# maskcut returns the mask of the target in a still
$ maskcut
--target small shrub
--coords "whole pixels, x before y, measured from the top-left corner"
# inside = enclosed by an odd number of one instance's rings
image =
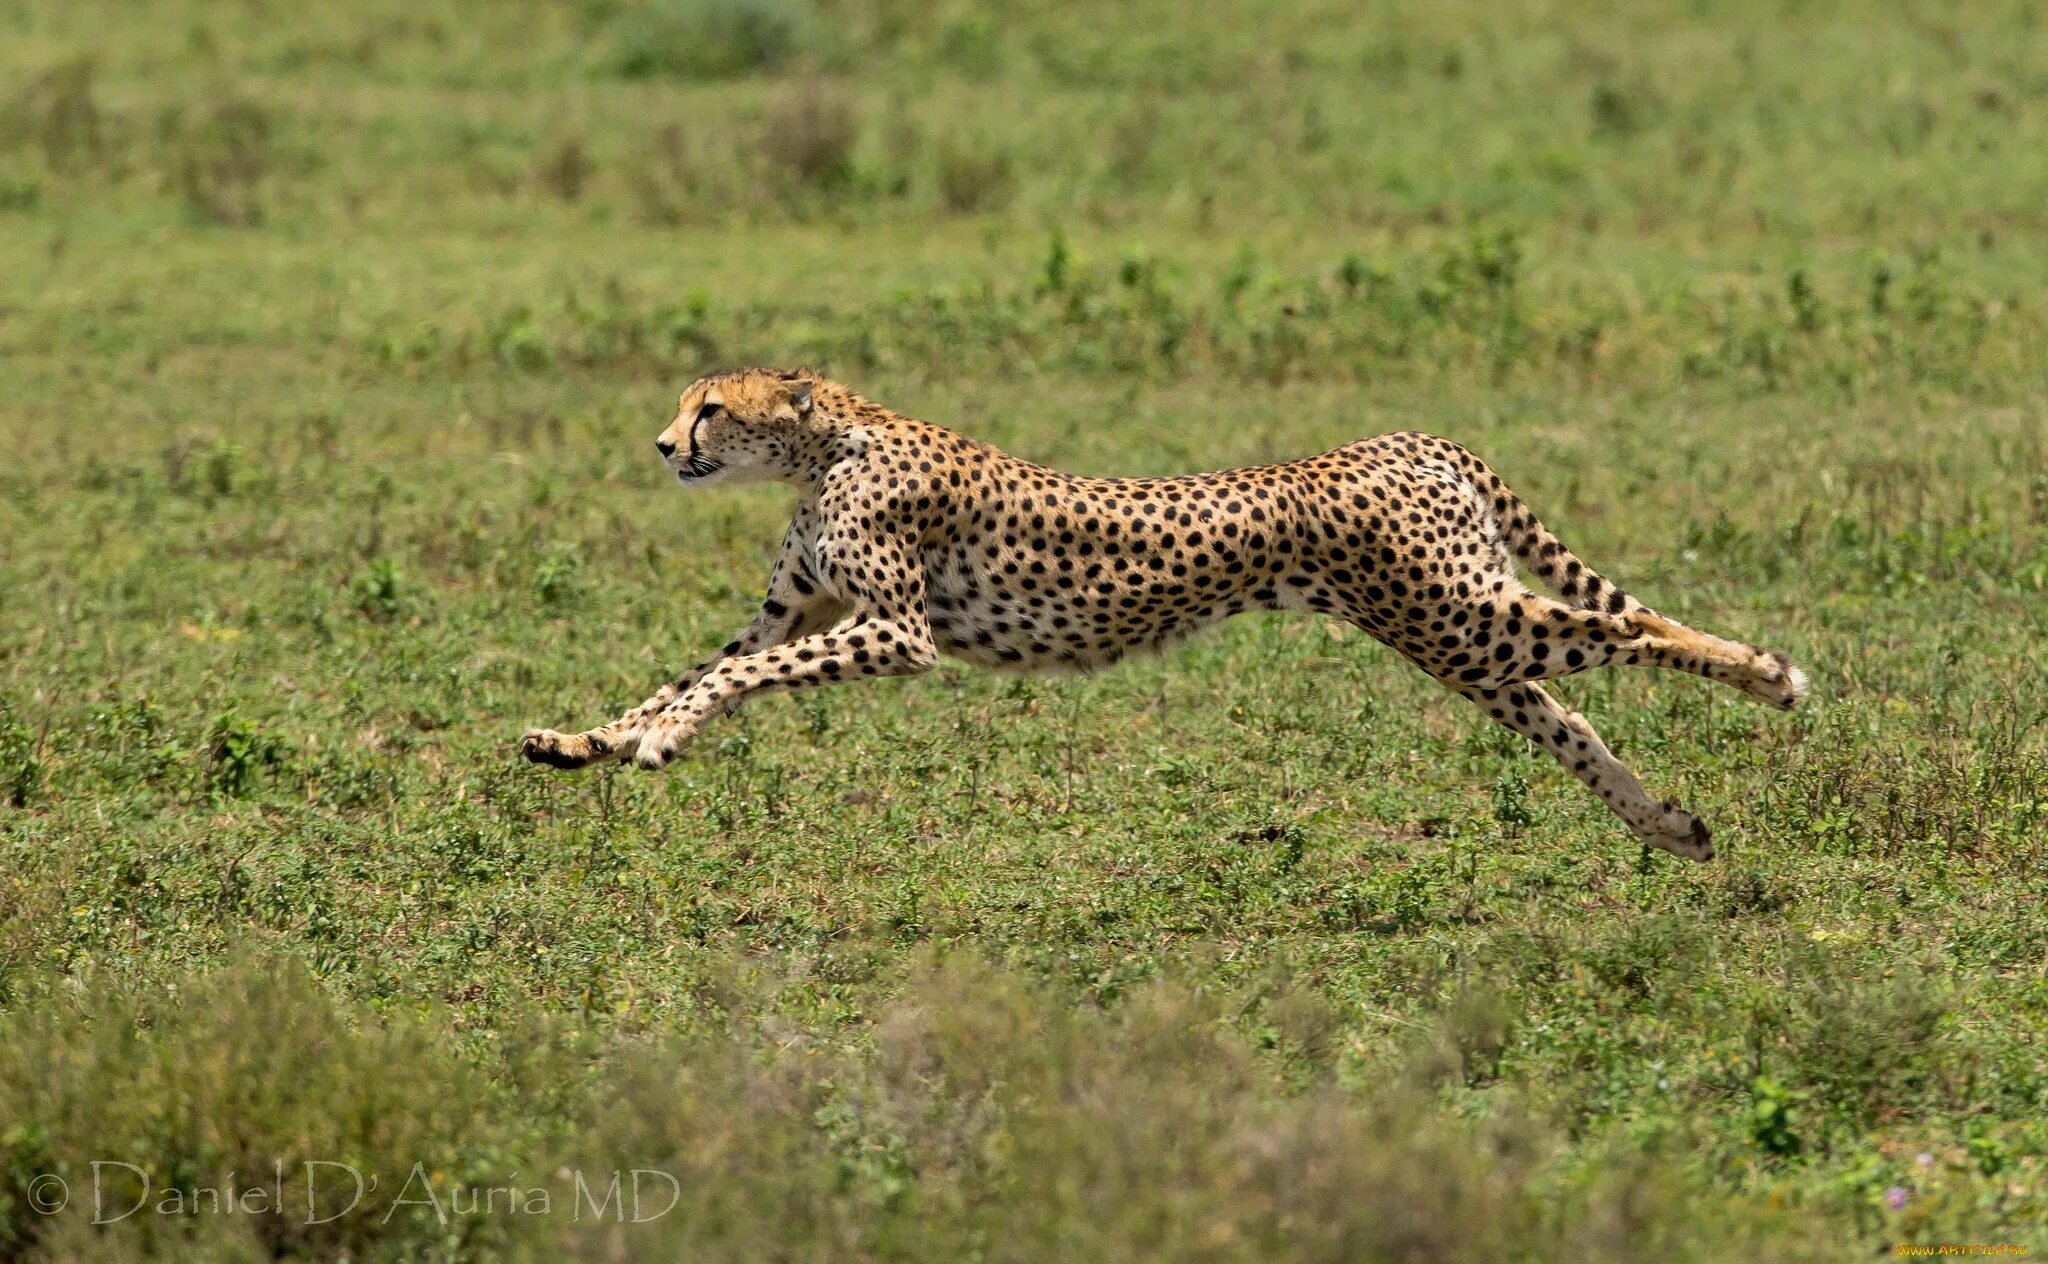
[[[1639,81],[1626,84],[1604,81],[1595,86],[1590,97],[1589,110],[1594,135],[1621,138],[1632,136],[1646,128],[1662,113],[1663,103],[1658,93],[1646,82]]]
[[[244,466],[243,453],[239,445],[223,439],[210,446],[202,460],[200,470],[200,482],[206,496],[211,499],[225,498],[235,492]]]
[[[686,221],[694,215],[710,215],[743,192],[744,178],[735,175],[740,166],[725,127],[689,127],[679,123],[665,123],[656,130],[650,142],[626,167],[642,218],[649,223],[672,225]]]
[[[1609,988],[1633,1000],[1681,989],[1710,956],[1710,940],[1699,922],[1675,916],[1652,916],[1622,925],[1614,934],[1589,939],[1578,953],[1592,975]]]
[[[1766,917],[1779,913],[1794,902],[1795,896],[1784,884],[1755,871],[1732,872],[1719,887],[1714,900],[1714,907],[1721,916],[1731,918],[1750,916]]]
[[[938,193],[945,207],[952,212],[965,214],[997,209],[1008,203],[1014,193],[1015,177],[1014,163],[1009,153],[989,143],[953,139],[941,145],[936,156]]]
[[[1805,1146],[1798,1129],[1803,1125],[1803,1095],[1792,1091],[1773,1078],[1758,1076],[1751,1083],[1750,1133],[1753,1144],[1766,1153],[1780,1157],[1793,1157],[1802,1152]]]
[[[331,808],[344,811],[390,801],[398,791],[398,778],[388,762],[374,755],[337,747],[329,747],[319,752],[317,758],[306,760],[298,771],[298,777],[309,801]]]
[[[282,740],[261,730],[256,724],[230,708],[218,714],[210,727],[208,741],[208,782],[217,793],[230,798],[245,797],[259,778],[286,764],[289,748]]]
[[[571,136],[562,138],[535,167],[535,179],[544,191],[566,203],[578,200],[586,188],[595,168],[580,138]]]
[[[102,779],[111,786],[138,783],[164,785],[173,781],[190,752],[179,744],[158,705],[150,695],[142,694],[124,699],[112,707],[92,714],[88,729],[91,750]]]
[[[32,177],[19,173],[0,176],[0,212],[31,212],[40,205],[42,194],[42,185]]]
[[[1518,837],[1522,830],[1534,822],[1535,817],[1529,801],[1530,782],[1520,763],[1511,763],[1502,769],[1495,783],[1493,799],[1493,817],[1506,837]]]
[[[582,586],[582,571],[580,557],[575,551],[558,549],[549,553],[534,569],[532,583],[534,595],[544,607],[552,609],[563,607],[574,601]]]
[[[613,65],[618,73],[629,78],[668,76],[696,79],[736,78],[779,66],[805,47],[806,37],[815,25],[811,9],[795,0],[655,0],[628,8],[612,23]]]
[[[205,442],[194,436],[181,436],[166,444],[161,452],[165,481],[173,494],[198,500],[207,505],[233,495],[246,479],[249,472],[241,445],[219,438]]]
[[[434,826],[420,841],[421,850],[433,861],[433,871],[440,877],[448,880],[465,881],[483,878],[503,868],[506,850],[501,839],[490,838],[475,822],[457,820]]]
[[[1939,1033],[1948,1009],[1940,987],[1918,971],[1875,976],[1851,963],[1815,950],[1796,959],[1788,989],[1789,1018],[1785,1038],[1793,1072],[1824,1102],[1852,1120],[1869,1120],[1884,1106],[1909,1103],[1939,1070],[1944,1043]]]
[[[70,173],[98,159],[109,147],[108,126],[94,96],[94,67],[89,59],[81,58],[63,63],[32,79],[0,113],[0,149],[27,147],[40,152],[46,165],[54,171]]]
[[[969,76],[986,77],[999,73],[1003,67],[1005,48],[1003,25],[992,13],[971,14],[947,26],[937,38],[935,53],[940,61]]]
[[[1489,989],[1467,988],[1453,996],[1440,1015],[1428,1046],[1421,1051],[1420,1066],[1429,1079],[1478,1087],[1498,1080],[1502,1063],[1511,1045],[1514,1032],[1514,1012],[1498,993]]]
[[[1393,934],[1409,932],[1428,922],[1434,894],[1431,869],[1424,863],[1376,872],[1366,877],[1342,883],[1328,894],[1318,914],[1323,924],[1333,929]]]
[[[851,153],[859,133],[859,120],[852,99],[816,73],[805,73],[781,85],[769,102],[761,151],[773,169],[810,188],[842,184],[851,172]]]
[[[261,186],[273,164],[271,120],[265,108],[244,98],[228,97],[213,102],[192,113],[177,109],[165,114],[159,125],[159,139],[169,156],[170,181],[189,211],[204,222],[233,226],[250,226],[262,220]]]
[[[41,743],[14,714],[6,700],[0,700],[0,801],[17,808],[27,806],[42,785],[44,770],[40,755]]]
[[[0,1022],[0,1126],[0,1252],[39,1237],[53,1259],[312,1259],[425,1257],[448,1232],[429,1209],[386,1201],[374,1214],[329,1214],[349,1206],[356,1187],[346,1164],[398,1186],[417,1162],[438,1176],[474,1184],[503,1179],[503,1159],[512,1141],[484,1107],[492,1095],[441,1037],[402,1013],[384,1021],[340,1012],[307,970],[287,962],[201,978],[176,997],[124,995],[97,988],[94,995]],[[75,1192],[94,1188],[93,1160],[132,1163],[165,1191],[220,1185],[235,1173],[242,1187],[257,1186],[282,1170],[281,1205],[254,1215],[189,1215],[168,1244],[150,1242],[171,1223],[153,1211],[94,1227],[92,1200]],[[46,1173],[68,1182],[74,1196],[57,1212],[11,1191]],[[105,1168],[107,1207],[124,1207],[141,1181],[126,1168]]]
[[[1162,131],[1162,119],[1157,104],[1146,98],[1129,112],[1119,115],[1107,128],[1105,150],[1112,179],[1127,190],[1143,184],[1152,167],[1154,154]]]
[[[1073,263],[1073,254],[1065,233],[1060,227],[1054,226],[1049,235],[1046,255],[1039,270],[1038,289],[1045,294],[1057,294],[1065,291]]]
[[[402,613],[407,605],[405,580],[396,563],[389,558],[376,560],[351,580],[349,587],[358,611],[367,617],[377,621],[389,621]]]
[[[517,304],[491,318],[483,335],[491,356],[501,364],[530,371],[546,369],[554,358],[548,337],[537,314],[525,304]]]

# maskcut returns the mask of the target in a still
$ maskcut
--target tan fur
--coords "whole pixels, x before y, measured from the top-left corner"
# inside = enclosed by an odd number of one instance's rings
[[[1643,664],[1694,672],[1784,708],[1797,702],[1804,679],[1785,657],[1689,629],[1652,611],[1582,565],[1477,457],[1450,441],[1417,433],[1388,434],[1290,463],[1173,478],[1088,480],[1034,465],[948,430],[897,415],[808,372],[752,369],[693,382],[658,446],[685,485],[774,479],[794,486],[799,497],[759,615],[733,642],[615,721],[579,734],[530,729],[521,741],[528,759],[566,769],[613,757],[660,768],[713,716],[757,692],[927,671],[942,655],[1009,670],[1085,670],[1114,662],[1248,609],[1287,609],[1327,614],[1356,624],[1562,761],[1647,843],[1699,860],[1713,856],[1706,826],[1672,802],[1653,800],[1580,715],[1560,708],[1536,682],[1606,664]],[[1565,599],[1541,597],[1516,578],[1515,558]]]

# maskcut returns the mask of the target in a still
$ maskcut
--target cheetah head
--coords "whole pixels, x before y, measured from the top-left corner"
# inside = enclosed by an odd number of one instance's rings
[[[677,416],[655,441],[661,456],[683,485],[695,487],[717,482],[755,482],[779,479],[795,471],[797,453],[811,422],[813,381],[808,372],[749,369],[738,372],[711,375],[694,382],[680,397]]]

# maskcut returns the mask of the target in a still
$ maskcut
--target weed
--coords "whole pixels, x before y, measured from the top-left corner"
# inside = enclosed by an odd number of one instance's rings
[[[396,618],[408,609],[410,602],[408,587],[403,573],[393,559],[378,558],[349,581],[349,591],[358,612],[375,621],[386,622]]]
[[[230,708],[216,715],[209,724],[207,743],[209,785],[216,793],[229,798],[244,797],[254,789],[259,778],[277,770],[287,762],[289,748],[281,739]]]
[[[572,550],[561,549],[548,554],[534,570],[532,581],[534,595],[544,607],[557,608],[570,604],[581,589],[582,569],[579,555]]]
[[[1770,1077],[1758,1076],[1750,1084],[1751,1107],[1750,1136],[1754,1144],[1765,1153],[1782,1158],[1796,1157],[1806,1148],[1799,1131],[1803,1124],[1803,1096]]]
[[[42,739],[33,734],[20,718],[9,701],[0,696],[0,799],[15,808],[26,807],[40,790],[45,772],[41,757]]]
[[[1515,837],[1536,820],[1529,802],[1529,780],[1519,764],[1511,764],[1501,770],[1495,782],[1493,805],[1493,817],[1505,836]]]

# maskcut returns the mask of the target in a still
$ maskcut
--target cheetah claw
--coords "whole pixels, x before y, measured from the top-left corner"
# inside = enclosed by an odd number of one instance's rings
[[[578,755],[565,748],[573,740],[572,736],[545,729],[527,729],[519,740],[521,753],[528,761],[564,770],[579,769],[611,752],[602,743],[588,738],[582,739],[588,754]]]
[[[1701,862],[1712,860],[1716,856],[1711,840],[1711,832],[1703,820],[1682,809],[1676,799],[1666,799],[1660,805],[1666,817],[1662,827],[1638,834],[1646,843],[1681,857]]]
[[[666,765],[672,755],[664,734],[656,730],[642,738],[631,761],[639,768],[648,771],[658,771]]]

